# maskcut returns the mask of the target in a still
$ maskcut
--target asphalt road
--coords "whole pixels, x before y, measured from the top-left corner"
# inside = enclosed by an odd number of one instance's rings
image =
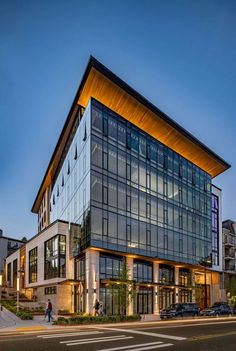
[[[0,335],[0,351],[7,351],[89,351],[143,351],[154,350],[193,351],[197,350],[206,351],[236,351],[236,320],[229,320],[211,319],[208,321],[197,321],[162,323],[135,324],[131,326],[116,326],[115,324],[111,327],[98,326],[96,327],[84,327],[71,329],[65,328],[59,331],[35,332],[25,332],[20,334]]]

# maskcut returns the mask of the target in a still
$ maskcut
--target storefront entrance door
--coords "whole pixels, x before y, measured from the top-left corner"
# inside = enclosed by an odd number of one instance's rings
[[[174,295],[174,289],[166,288],[162,288],[164,289],[160,289],[159,296],[159,302],[160,310],[161,310],[168,307],[173,303],[175,302]]]
[[[137,294],[137,313],[140,314],[152,314],[153,312],[153,289],[151,288],[139,288],[139,290]]]

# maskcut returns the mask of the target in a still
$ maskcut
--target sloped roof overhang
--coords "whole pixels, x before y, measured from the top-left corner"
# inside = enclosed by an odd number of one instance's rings
[[[145,98],[122,80],[93,57],[91,56],[67,118],[42,182],[32,208],[32,212],[38,212],[45,190],[51,183],[54,177],[64,149],[68,140],[75,121],[79,105],[86,107],[91,96],[144,131],[196,165],[206,172],[213,178],[228,169],[230,165],[191,134],[174,121]]]

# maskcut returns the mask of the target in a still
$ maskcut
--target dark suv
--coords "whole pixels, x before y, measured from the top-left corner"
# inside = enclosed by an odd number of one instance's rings
[[[228,315],[232,315],[232,311],[228,303],[224,302],[216,302],[210,307],[201,311],[200,314],[203,316],[213,316]]]
[[[160,318],[163,319],[178,317],[186,317],[199,316],[199,310],[200,312],[199,306],[195,303],[190,302],[188,303],[180,303],[172,304],[167,308],[162,310],[160,314]]]

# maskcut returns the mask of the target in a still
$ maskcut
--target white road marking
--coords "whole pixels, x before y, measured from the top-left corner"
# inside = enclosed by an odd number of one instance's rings
[[[173,346],[173,344],[169,343],[166,344],[159,345],[148,347],[144,347],[132,349],[129,351],[141,351],[160,348],[166,347]]]
[[[66,346],[71,346],[87,344],[95,343],[106,342],[112,341],[116,341],[121,339],[122,341],[127,339],[131,339],[134,337],[130,336],[122,336],[122,339],[120,335],[119,339],[118,337],[101,338],[85,339],[80,340],[82,341],[76,342],[70,341],[69,343],[67,340]]]
[[[65,343],[70,343],[83,341],[96,340],[101,340],[113,338],[118,338],[118,339],[127,336],[125,335],[120,335],[116,336],[112,335],[114,336],[99,337],[95,338],[81,339],[73,340],[69,340],[61,341],[60,343],[64,344]]]
[[[160,334],[148,332],[139,331],[137,330],[123,329],[113,328],[99,327],[96,329],[106,330],[110,330],[119,332],[136,334],[148,336],[163,338],[167,339],[178,340],[176,341],[186,340],[186,338],[184,337],[175,336],[171,335],[164,334]]]
[[[127,346],[118,347],[105,349],[99,350],[97,351],[115,351],[127,349],[133,349],[135,347],[145,346],[149,346],[163,344],[163,342],[159,341],[157,342],[146,343],[140,344],[134,344]]]
[[[85,331],[87,332],[82,332],[68,333],[58,334],[42,335],[36,336],[39,338],[48,339],[53,338],[57,338],[68,337],[82,335],[87,335],[100,334],[105,332],[99,331]]]
[[[236,321],[226,321],[220,322],[216,321],[214,322],[204,323],[199,323],[197,322],[193,324],[184,324],[176,325],[172,324],[160,325],[153,327],[147,327],[147,326],[142,328],[138,328],[135,330],[144,330],[149,329],[147,330],[159,329],[176,328],[194,327],[199,326],[210,325],[214,325],[229,324],[236,323]]]

